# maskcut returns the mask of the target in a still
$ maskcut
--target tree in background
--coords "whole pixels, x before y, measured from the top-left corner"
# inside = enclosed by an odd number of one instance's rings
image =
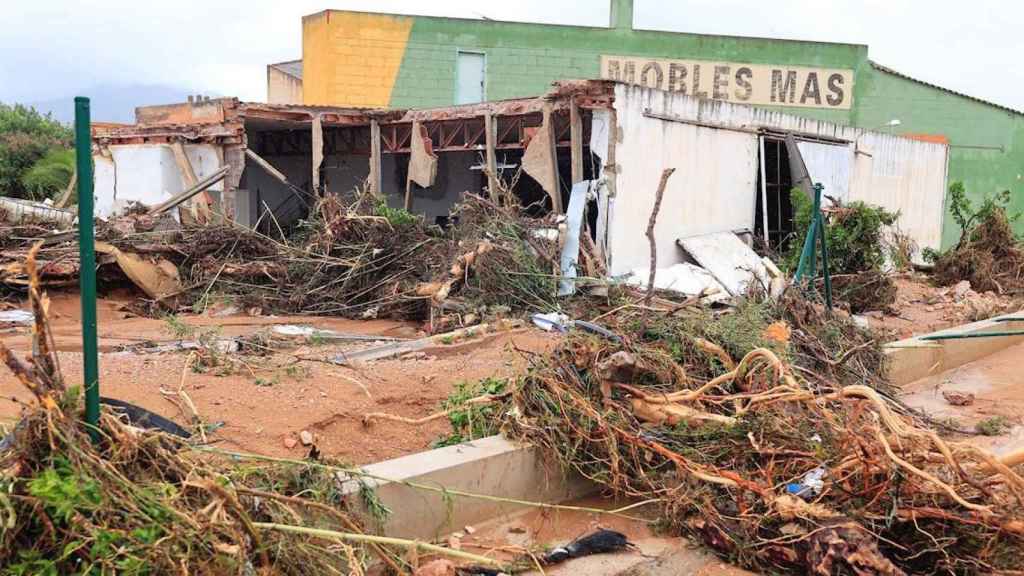
[[[73,171],[74,155],[71,149],[73,135],[70,128],[53,119],[49,114],[44,115],[32,108],[16,104],[11,106],[0,103],[0,195],[37,200],[52,197],[62,191],[69,184]]]

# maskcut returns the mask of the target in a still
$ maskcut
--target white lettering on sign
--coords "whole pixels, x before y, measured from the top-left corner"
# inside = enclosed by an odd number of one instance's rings
[[[608,79],[705,98],[755,105],[841,109],[846,110],[852,108],[853,88],[853,71],[848,69],[828,69],[691,60],[669,60],[605,55],[601,57],[601,78]]]

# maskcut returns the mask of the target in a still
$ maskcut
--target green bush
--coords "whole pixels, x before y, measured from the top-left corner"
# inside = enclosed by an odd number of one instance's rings
[[[59,173],[54,168],[54,163],[61,164],[56,155],[40,168],[30,185],[35,187],[35,192],[26,185],[23,178],[52,151],[56,153],[71,146],[73,138],[70,128],[53,119],[50,115],[44,115],[32,108],[19,105],[11,106],[0,104],[0,195],[22,198],[41,198],[35,193],[43,190],[47,196],[61,186],[54,186],[55,181],[66,186],[68,181],[53,177]]]
[[[21,180],[23,186],[30,198],[38,200],[55,197],[62,193],[71,181],[74,171],[75,153],[74,149],[66,149],[52,148],[25,173]]]
[[[883,208],[856,201],[842,206],[832,217],[826,225],[826,238],[828,246],[830,271],[834,274],[852,274],[869,271],[877,271],[883,268],[889,248],[884,236],[884,227],[894,225],[900,214],[890,212]],[[794,210],[794,240],[783,260],[788,270],[795,270],[813,217],[813,202],[799,190],[794,190],[791,194]]]

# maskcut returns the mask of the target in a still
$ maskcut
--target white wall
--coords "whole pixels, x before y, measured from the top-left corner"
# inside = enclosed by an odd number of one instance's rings
[[[946,187],[947,145],[918,141],[759,108],[697,98],[619,83],[615,89],[615,107],[621,138],[616,148],[616,195],[609,209],[609,269],[614,276],[649,263],[649,250],[644,235],[662,168],[677,167],[666,192],[656,231],[659,267],[674,264],[683,257],[673,243],[679,237],[753,226],[757,156],[756,136],[752,133],[703,127],[646,117],[644,111],[697,122],[753,131],[763,128],[799,133],[856,143],[848,200],[860,200],[900,212],[898,227],[915,241],[919,249],[940,246]],[[834,180],[833,175],[811,175],[824,183]]]
[[[683,253],[674,242],[681,237],[753,227],[757,164],[758,140],[755,134],[726,131],[644,117],[645,108],[663,114],[681,115],[686,112],[677,108],[689,104],[666,92],[635,89],[619,84],[614,105],[622,137],[616,148],[616,196],[611,205],[608,230],[610,275],[622,275],[633,269],[650,265],[650,249],[645,234],[663,169],[676,168],[665,191],[655,230],[658,268],[684,262]]]
[[[111,157],[95,155],[95,191],[96,215],[105,218],[121,213],[132,202],[138,202],[148,206],[154,206],[185,190],[184,179],[176,163],[171,148],[163,144],[134,144],[130,145],[112,145],[108,147]],[[199,180],[218,170],[222,164],[222,152],[218,146],[206,144],[185,145],[186,153]],[[223,189],[223,180],[210,188],[211,195],[218,200]]]

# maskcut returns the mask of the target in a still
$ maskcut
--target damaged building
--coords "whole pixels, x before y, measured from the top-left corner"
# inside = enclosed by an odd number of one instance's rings
[[[870,59],[867,45],[668,32],[640,29],[634,26],[634,0],[612,0],[608,27],[594,27],[327,10],[302,18],[301,58],[267,67],[268,102],[280,103],[388,108],[428,108],[542,95],[553,82],[566,79],[609,79],[721,102],[752,105],[805,118],[947,144],[949,182],[963,181],[969,198],[976,202],[1006,190],[1012,191],[1011,211],[1024,210],[1024,116],[1019,111],[922,81]],[[956,224],[947,216],[942,227],[942,248],[949,248],[960,237]],[[775,155],[774,145],[768,142],[766,155]]]
[[[778,245],[793,228],[789,192],[796,184],[790,172],[786,137],[791,134],[813,180],[824,184],[826,194],[841,201],[865,201],[900,213],[898,226],[921,250],[941,246],[948,143],[868,131],[764,108],[707,99],[620,82],[596,80],[558,82],[544,96],[428,109],[389,110],[249,103],[227,98],[138,109],[136,125],[102,125],[94,128],[97,207],[104,216],[139,202],[150,206],[170,202],[210,179],[217,182],[179,206],[179,218],[200,220],[222,214],[252,228],[286,227],[307,216],[320,195],[350,194],[365,187],[393,207],[405,207],[443,226],[451,209],[468,192],[510,190],[532,214],[566,213],[570,222],[583,220],[609,275],[619,276],[649,265],[651,252],[644,237],[662,170],[677,169],[664,195],[656,235],[660,268],[684,261],[680,240],[714,233],[742,232]],[[573,203],[574,190],[583,196]]]

